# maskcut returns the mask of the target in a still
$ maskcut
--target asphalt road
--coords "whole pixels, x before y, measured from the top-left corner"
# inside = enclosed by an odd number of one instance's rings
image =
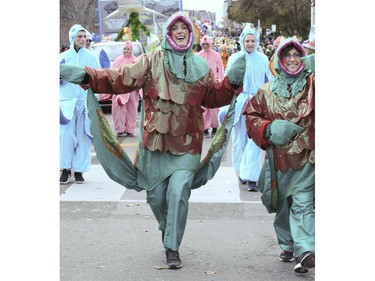
[[[86,182],[80,185],[72,183],[60,186],[60,281],[66,281],[170,281],[174,280],[185,281],[215,280],[220,281],[239,281],[246,280],[272,281],[315,280],[315,269],[310,270],[308,274],[297,274],[293,272],[294,263],[282,263],[277,259],[280,251],[273,229],[273,215],[267,213],[260,200],[260,192],[248,192],[246,185],[240,185],[231,163],[230,144],[223,158],[222,164],[214,178],[204,186],[192,191],[188,220],[184,237],[179,252],[184,267],[178,270],[169,270],[164,268],[165,254],[156,220],[145,200],[146,193],[126,189],[109,179],[97,161],[94,149],[92,151],[92,168],[84,175]],[[121,139],[121,143],[130,155],[135,152],[138,133],[132,138]],[[207,137],[204,141],[204,154],[212,139]],[[108,113],[108,122],[112,123],[111,117]]]

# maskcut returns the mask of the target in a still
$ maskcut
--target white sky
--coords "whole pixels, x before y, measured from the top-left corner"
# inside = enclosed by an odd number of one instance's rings
[[[224,1],[222,0],[183,0],[182,3],[183,9],[198,10],[205,10],[213,12],[217,13],[216,14],[216,22],[220,21],[223,14]]]

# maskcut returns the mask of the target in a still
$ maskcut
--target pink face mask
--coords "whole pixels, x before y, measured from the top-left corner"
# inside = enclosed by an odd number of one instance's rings
[[[128,47],[126,48],[130,49],[131,53],[133,52],[133,48],[132,43],[131,41],[126,41],[124,45],[124,47]]]

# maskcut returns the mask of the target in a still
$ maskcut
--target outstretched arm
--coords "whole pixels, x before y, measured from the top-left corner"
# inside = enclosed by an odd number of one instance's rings
[[[86,74],[84,67],[71,64],[67,64],[63,63],[64,64],[60,64],[60,78],[68,82],[76,84],[82,84],[85,78]]]
[[[226,74],[223,80],[219,82],[217,81],[209,86],[207,95],[202,105],[208,108],[212,108],[221,107],[230,103],[234,95],[237,95],[242,92],[241,88],[243,83],[243,79],[245,72],[246,64],[246,60],[242,52],[237,55],[233,55],[230,59],[226,70]],[[215,81],[212,71],[211,71],[211,81]]]
[[[60,65],[60,77],[65,80],[72,83],[79,84],[85,88],[91,87],[94,92],[99,93],[121,94],[133,91],[140,88],[144,85],[149,67],[149,64],[146,55],[142,56],[138,57],[135,64],[126,65],[116,68],[99,69],[88,67],[83,68],[75,65],[63,64]]]
[[[263,106],[267,106],[266,100],[264,98],[264,93],[260,88],[258,91],[248,102],[245,109],[244,114],[246,118],[246,126],[248,135],[256,144],[258,146],[264,150],[271,144],[268,141],[268,135],[266,138],[266,132],[267,127],[272,121],[267,118],[264,114]]]

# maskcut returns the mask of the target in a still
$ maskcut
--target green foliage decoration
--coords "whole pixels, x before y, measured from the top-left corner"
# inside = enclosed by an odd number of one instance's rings
[[[150,36],[150,32],[148,28],[139,20],[139,13],[133,12],[129,15],[129,19],[125,27],[129,27],[131,31],[131,41],[139,41],[141,32],[143,30],[147,36]],[[123,41],[124,30],[123,26],[120,32],[119,31],[117,38],[116,36],[115,41]]]

